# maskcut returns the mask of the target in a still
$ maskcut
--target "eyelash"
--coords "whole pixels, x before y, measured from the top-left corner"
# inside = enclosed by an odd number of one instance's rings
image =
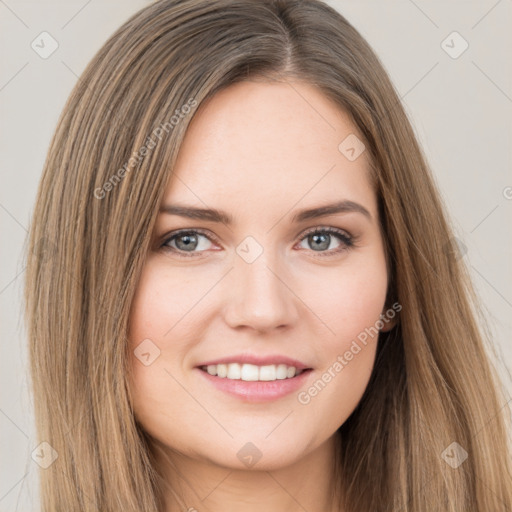
[[[356,237],[355,237],[340,229],[329,227],[315,227],[305,232],[300,239],[300,243],[310,235],[320,233],[325,233],[336,236],[342,243],[342,247],[333,250],[321,251],[311,251],[316,253],[316,256],[323,257],[327,257],[339,254],[350,249],[355,246]],[[194,257],[204,251],[194,252],[188,253],[179,249],[166,245],[179,236],[199,234],[215,242],[219,243],[216,237],[200,229],[184,229],[169,234],[163,242],[161,247],[163,250],[172,252],[183,258]]]

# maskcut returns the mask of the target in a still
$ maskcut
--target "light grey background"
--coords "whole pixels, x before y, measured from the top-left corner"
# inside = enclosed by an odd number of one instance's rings
[[[329,4],[339,10],[368,40],[382,60],[399,92],[432,168],[454,224],[457,237],[468,247],[464,258],[469,266],[479,295],[487,311],[500,359],[496,364],[504,379],[512,367],[511,324],[512,310],[511,228],[512,210],[511,136],[512,90],[511,54],[512,42],[512,0],[437,0],[362,0],[358,1],[330,0]],[[30,457],[36,446],[31,397],[28,392],[27,355],[21,304],[24,269],[21,255],[43,163],[59,115],[71,90],[85,66],[111,33],[136,11],[150,3],[142,0],[36,1],[0,0],[0,87],[1,159],[0,224],[1,228],[0,303],[1,350],[0,357],[0,512],[38,510],[37,467]],[[44,31],[49,32],[59,45],[52,55],[43,60],[30,45]],[[463,46],[463,40],[451,35],[456,30],[470,46],[457,58],[452,58]],[[512,385],[507,379],[507,397],[512,396]]]

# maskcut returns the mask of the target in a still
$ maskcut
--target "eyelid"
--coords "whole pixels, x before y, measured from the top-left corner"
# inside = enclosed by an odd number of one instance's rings
[[[324,232],[333,233],[338,235],[343,236],[351,240],[355,239],[355,236],[351,234],[351,233],[344,229],[338,228],[331,226],[325,226],[319,225],[321,226],[316,226],[306,229],[300,236],[300,240],[302,240],[310,234],[317,232]]]
[[[299,243],[306,239],[309,235],[318,232],[336,236],[341,239],[342,247],[326,251],[312,251],[314,250],[307,251],[314,257],[324,258],[335,257],[351,249],[356,246],[356,241],[358,240],[358,236],[353,235],[346,230],[332,226],[324,226],[320,225],[308,229],[300,235]]]
[[[220,244],[218,237],[208,230],[203,229],[199,228],[185,228],[181,229],[175,230],[169,232],[162,237],[162,242],[158,246],[163,249],[167,249],[182,256],[186,257],[193,256],[197,256],[206,251],[191,252],[181,251],[172,247],[165,245],[173,239],[180,235],[184,235],[190,233],[202,235],[211,241],[217,243],[219,246]]]

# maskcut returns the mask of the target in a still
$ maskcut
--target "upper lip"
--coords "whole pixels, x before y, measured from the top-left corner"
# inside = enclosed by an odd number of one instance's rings
[[[251,364],[259,366],[284,364],[288,366],[294,366],[298,371],[312,368],[295,359],[282,355],[275,355],[259,356],[247,354],[241,354],[239,355],[235,355],[208,361],[202,363],[197,367],[212,365],[236,363],[247,364]]]

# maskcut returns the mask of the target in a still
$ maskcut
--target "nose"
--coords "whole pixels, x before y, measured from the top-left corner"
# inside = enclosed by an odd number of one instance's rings
[[[270,256],[270,251],[264,251],[256,260],[251,263],[236,255],[234,259],[234,268],[230,271],[226,284],[228,298],[225,311],[225,321],[230,327],[238,329],[244,327],[263,332],[294,325],[299,317],[299,307],[300,301],[293,289],[289,272],[287,272],[285,264]]]

